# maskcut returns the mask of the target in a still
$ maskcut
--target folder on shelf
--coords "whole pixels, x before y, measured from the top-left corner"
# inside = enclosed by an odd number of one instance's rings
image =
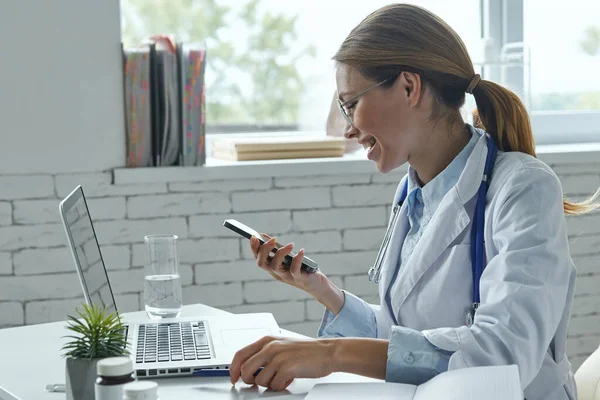
[[[124,89],[124,96],[126,127],[126,167],[145,167],[153,165],[152,147],[150,87],[150,51],[148,47],[130,49],[123,49]]]
[[[286,137],[239,137],[221,138],[213,140],[212,148],[214,157],[229,160],[241,161],[258,160],[335,157],[343,157],[345,148],[345,141],[343,138],[326,136],[288,136]]]
[[[179,160],[181,143],[179,109],[179,72],[177,56],[174,45],[168,38],[160,36],[153,36],[153,41],[150,45],[150,66],[151,79],[150,83],[152,116],[153,157],[155,166],[169,166],[178,164]]]
[[[204,44],[198,43],[182,43],[177,46],[180,68],[180,111],[181,133],[181,165],[188,166],[197,166],[204,165],[206,160],[205,134],[206,96],[205,76],[206,64],[206,48]]]

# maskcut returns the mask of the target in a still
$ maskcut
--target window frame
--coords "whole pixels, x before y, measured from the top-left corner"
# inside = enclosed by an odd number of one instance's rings
[[[538,144],[600,143],[600,110],[571,110],[545,111],[530,111],[531,122],[537,145]],[[480,0],[482,37],[489,37],[499,44],[495,49],[499,54],[499,48],[509,42],[524,42],[524,0]],[[496,77],[493,70],[488,78],[492,79]],[[519,84],[523,85],[522,79]]]

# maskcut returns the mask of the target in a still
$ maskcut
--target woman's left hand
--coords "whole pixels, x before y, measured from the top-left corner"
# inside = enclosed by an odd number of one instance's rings
[[[326,376],[333,372],[334,348],[334,342],[330,340],[279,338],[267,336],[247,346],[236,353],[230,366],[230,378],[233,385],[241,378],[247,384],[255,384],[275,390],[283,390],[289,386],[295,378],[318,378]],[[254,374],[261,367],[265,367],[255,378]]]

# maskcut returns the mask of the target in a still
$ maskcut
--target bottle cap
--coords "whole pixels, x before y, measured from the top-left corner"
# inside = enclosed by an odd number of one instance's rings
[[[156,400],[157,396],[157,390],[158,384],[153,381],[144,380],[142,381],[135,381],[128,383],[123,386],[123,391],[124,399],[129,400]]]
[[[122,376],[126,375],[130,375],[133,371],[133,363],[129,357],[112,357],[99,360],[97,364],[97,373],[99,376],[112,377]]]

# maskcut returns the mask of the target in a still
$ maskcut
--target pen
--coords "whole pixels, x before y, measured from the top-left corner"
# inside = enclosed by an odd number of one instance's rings
[[[202,369],[193,372],[192,375],[196,376],[205,377],[227,377],[230,375],[228,369]],[[260,367],[254,374],[254,376],[257,376],[263,369],[263,367]]]
[[[66,390],[65,384],[47,384],[46,387],[46,391],[51,392],[65,392]]]

